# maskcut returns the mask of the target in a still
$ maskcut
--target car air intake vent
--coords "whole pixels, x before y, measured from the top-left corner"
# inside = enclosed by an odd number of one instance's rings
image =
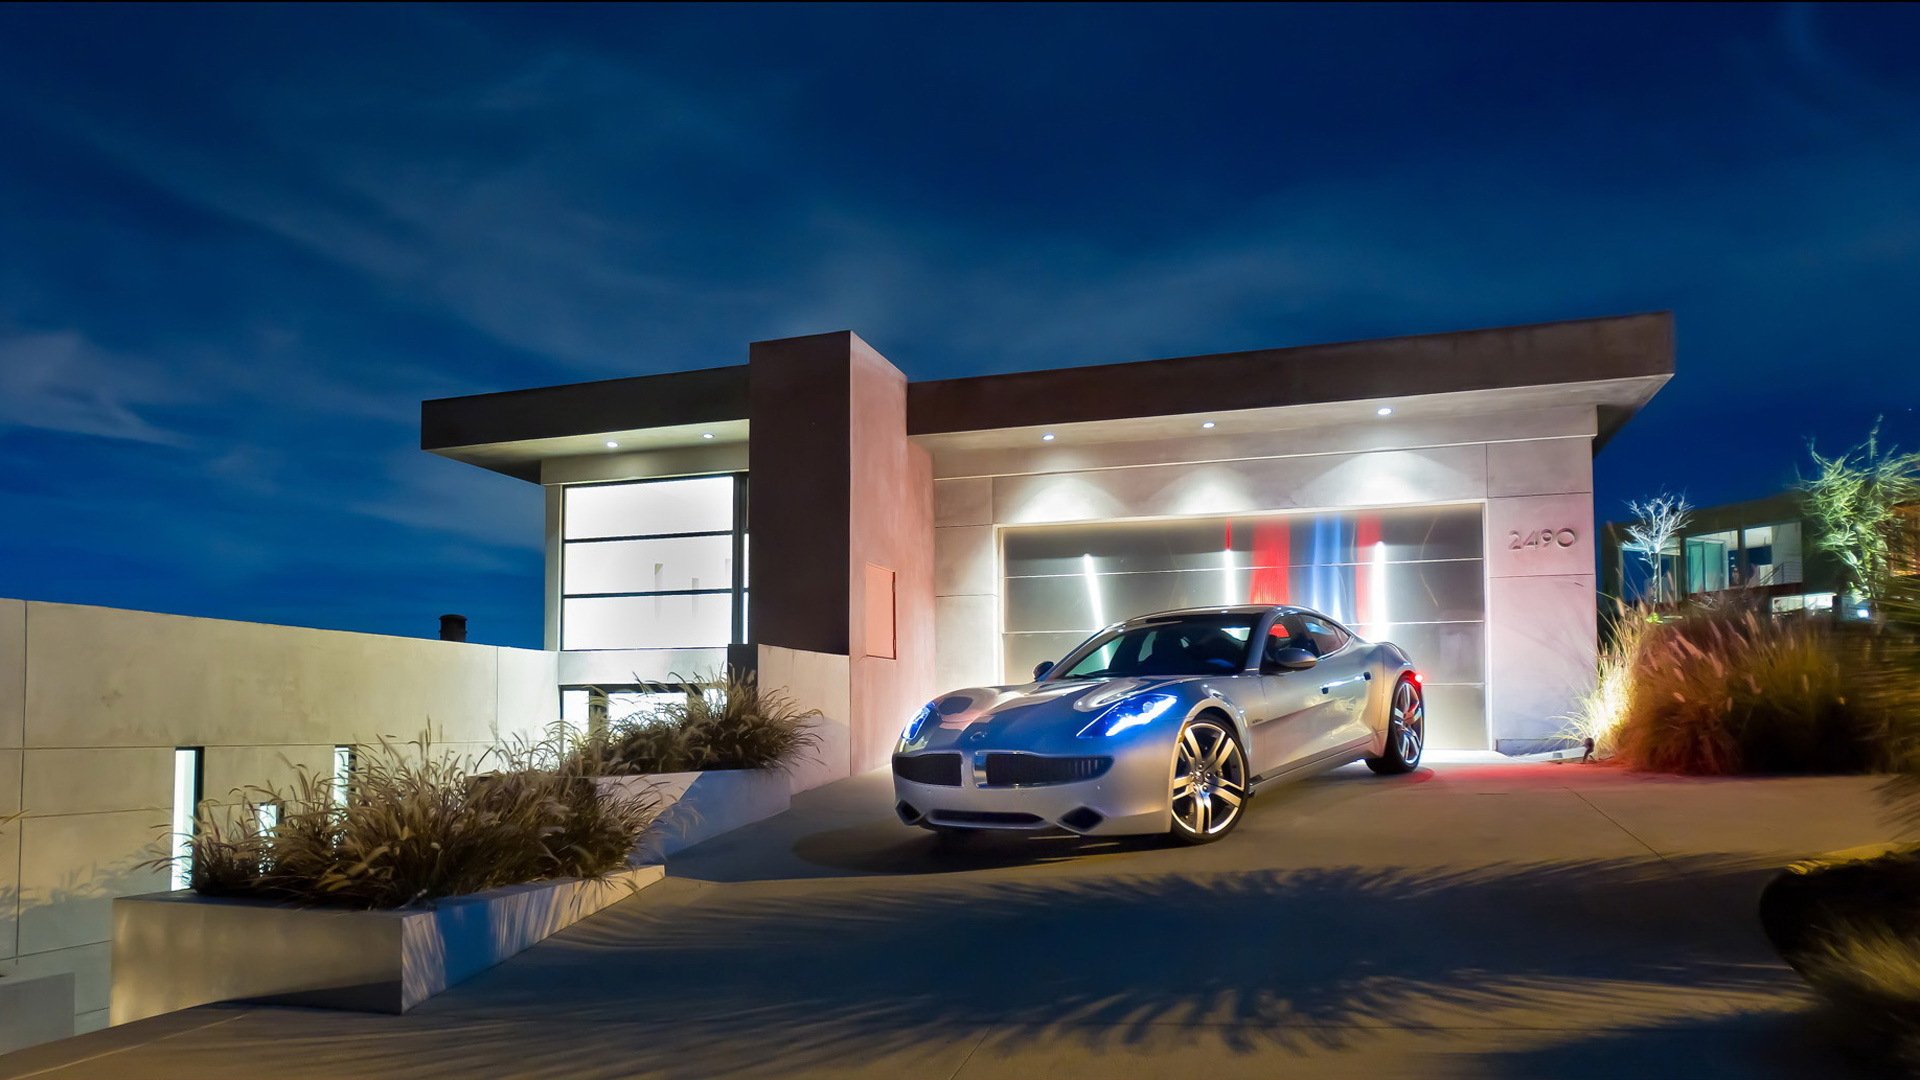
[[[1005,812],[939,810],[932,812],[931,819],[938,824],[992,827],[1029,828],[1043,825],[1045,820],[1031,813]]]
[[[1048,756],[1019,753],[986,753],[986,787],[1034,786],[1077,782],[1097,778],[1108,770],[1112,762],[1111,757],[1077,756]]]
[[[895,755],[892,759],[894,774],[900,778],[915,783],[944,786],[959,786],[962,781],[962,759],[958,753],[934,753],[914,755]]]

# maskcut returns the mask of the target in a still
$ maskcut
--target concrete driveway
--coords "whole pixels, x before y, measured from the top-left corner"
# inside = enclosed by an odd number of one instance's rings
[[[866,775],[800,797],[792,812],[679,855],[670,879],[400,1018],[238,1005],[194,1010],[0,1058],[0,1076],[152,1078],[417,1076],[706,1078],[720,1076],[1264,1078],[1283,1077],[1796,1077],[1850,1075],[1819,1034],[1801,984],[1773,955],[1756,927],[1755,900],[1770,871],[1799,856],[1891,838],[1867,779],[1713,781],[1641,777],[1598,766],[1444,765],[1390,780],[1353,768],[1260,795],[1237,834],[1209,848],[1005,836],[942,854],[927,836],[892,824],[885,775]]]

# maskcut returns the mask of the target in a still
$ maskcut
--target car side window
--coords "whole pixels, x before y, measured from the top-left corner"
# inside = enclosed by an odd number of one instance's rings
[[[1288,614],[1276,619],[1271,627],[1264,646],[1263,661],[1274,661],[1280,651],[1290,648],[1303,648],[1313,651],[1315,647],[1300,616],[1296,614]]]
[[[1347,636],[1343,630],[1324,620],[1308,616],[1303,618],[1304,629],[1313,642],[1316,654],[1323,657],[1332,654],[1345,644]]]

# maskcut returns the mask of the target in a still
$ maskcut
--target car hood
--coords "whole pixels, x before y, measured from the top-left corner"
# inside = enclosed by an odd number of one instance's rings
[[[1108,706],[1135,694],[1205,681],[1206,675],[1092,680],[1060,680],[1012,686],[969,688],[944,695],[933,702],[936,715],[919,736],[926,749],[950,745],[966,734],[1000,745],[1049,734],[1076,733]]]

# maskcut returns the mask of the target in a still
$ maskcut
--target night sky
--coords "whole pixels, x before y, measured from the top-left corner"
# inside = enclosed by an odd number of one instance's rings
[[[1666,484],[1707,503],[1765,495],[1792,482],[1811,436],[1825,449],[1855,441],[1880,412],[1903,444],[1920,445],[1920,8],[1215,8],[1156,8],[0,8],[0,595],[430,637],[441,611],[468,612],[476,641],[539,645],[541,512],[538,489],[417,450],[420,399],[743,362],[748,341],[851,327],[917,379],[1672,309],[1678,325],[1678,377],[1597,459],[1600,516]]]

